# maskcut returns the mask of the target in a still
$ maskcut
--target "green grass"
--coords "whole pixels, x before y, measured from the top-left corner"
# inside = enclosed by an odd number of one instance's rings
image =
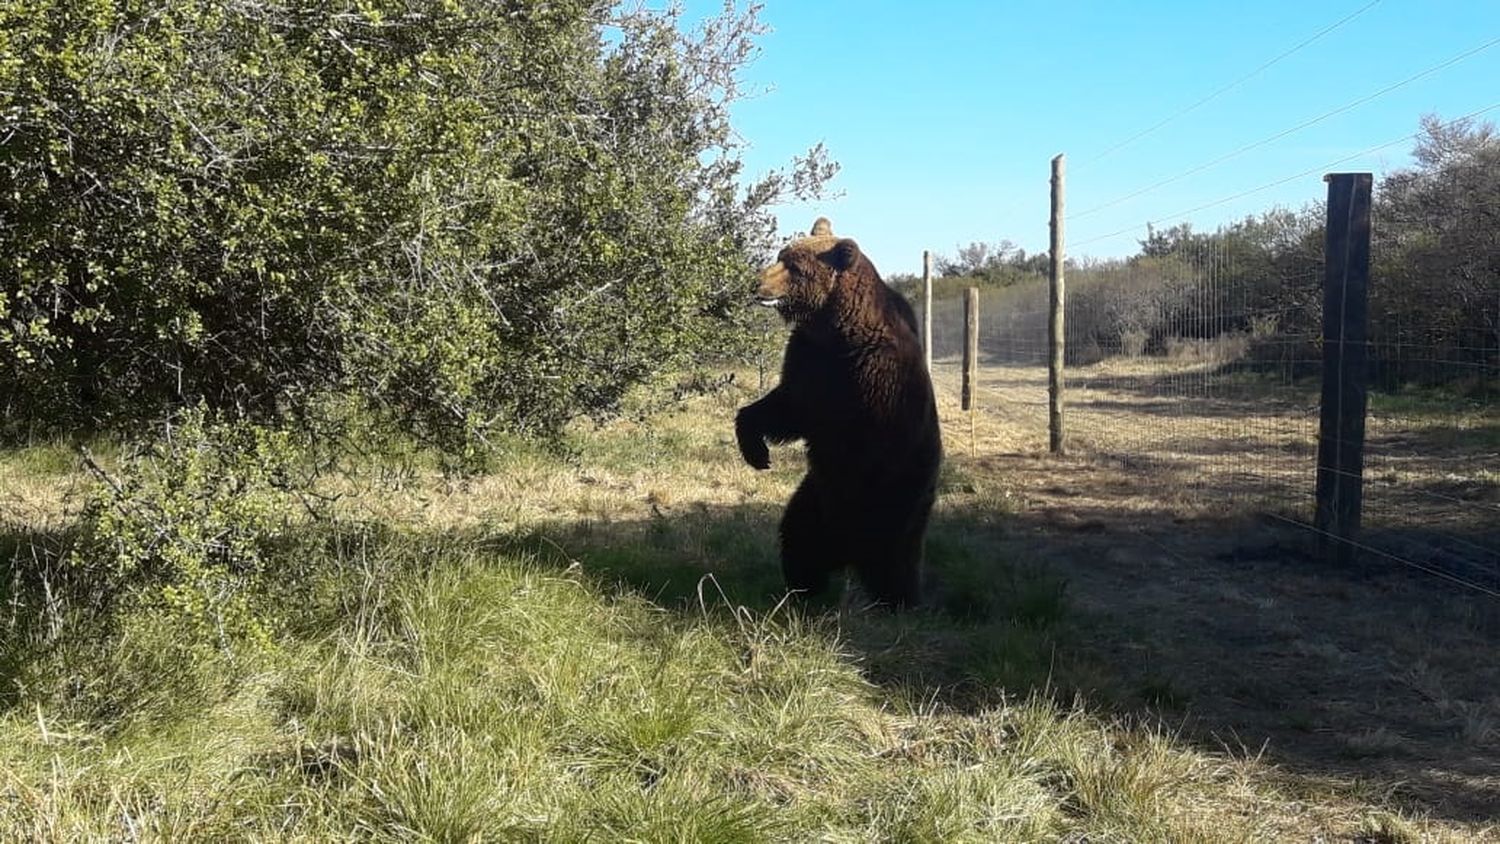
[[[1426,386],[1407,386],[1397,392],[1371,392],[1369,396],[1369,412],[1375,419],[1420,432],[1426,442],[1437,448],[1493,449],[1500,446],[1500,413],[1496,409],[1493,392],[1485,393],[1476,388],[1469,391],[1457,388]]]
[[[1088,715],[1035,698],[990,707],[972,718],[921,710],[921,701],[893,700],[868,680],[841,644],[837,615],[807,615],[788,607],[758,614],[715,602],[676,613],[629,590],[610,589],[584,574],[467,542],[401,538],[341,563],[343,586],[324,584],[323,605],[306,609],[309,633],[252,667],[214,699],[170,694],[185,682],[169,672],[131,694],[138,707],[108,724],[71,721],[48,711],[59,702],[15,706],[0,721],[0,840],[84,840],[116,837],[431,840],[834,840],[1052,840],[1068,831],[1102,836],[1192,832],[1168,807],[1193,793],[1192,772],[1209,772],[1202,760],[1144,732],[1120,744],[1118,735]],[[118,642],[112,658],[144,667],[161,641]]]
[[[800,467],[792,452],[778,449],[770,474],[739,469],[723,421],[738,395],[699,398],[686,411],[579,433],[569,453],[517,447],[489,477],[453,485],[416,456],[373,467],[330,522],[306,524],[276,560],[257,606],[276,622],[273,647],[226,651],[148,613],[128,613],[95,627],[40,600],[66,511],[0,521],[0,575],[19,589],[0,624],[7,640],[0,680],[0,841],[182,840],[389,841],[1252,841],[1357,830],[1426,829],[1345,794],[1327,797],[1312,811],[1266,765],[1196,748],[1150,722],[1118,720],[1087,698],[1094,676],[1074,652],[1080,636],[1108,635],[1072,606],[1067,583],[1017,553],[1008,521],[1016,507],[991,478],[957,465],[947,471],[928,550],[932,600],[904,615],[861,608],[856,589],[817,605],[782,600],[773,528]],[[16,453],[2,462],[63,484],[57,456]],[[21,514],[56,504],[40,480]],[[1166,677],[1148,692],[1165,705],[1175,693]]]

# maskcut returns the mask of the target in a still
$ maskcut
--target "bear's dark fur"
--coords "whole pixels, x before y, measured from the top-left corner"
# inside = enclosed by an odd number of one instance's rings
[[[789,244],[763,273],[755,296],[763,304],[773,306],[795,327],[786,349],[780,385],[740,411],[735,421],[738,444],[745,461],[757,469],[769,468],[768,443],[805,439],[809,471],[789,502],[780,527],[783,572],[789,588],[815,593],[824,590],[831,573],[852,565],[868,595],[885,605],[908,606],[918,601],[923,538],[934,499],[941,454],[939,421],[912,310],[904,298],[887,287],[854,241],[833,236],[826,220],[820,219],[809,236]]]

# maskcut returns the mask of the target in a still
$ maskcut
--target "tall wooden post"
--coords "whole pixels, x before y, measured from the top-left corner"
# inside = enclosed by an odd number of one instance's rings
[[[963,358],[963,370],[961,396],[961,409],[972,410],[977,381],[978,335],[978,287],[970,287],[965,290],[965,340]]]
[[[1367,402],[1368,289],[1371,228],[1370,222],[1372,178],[1370,173],[1328,174],[1323,323],[1323,368],[1315,520],[1325,557],[1344,565],[1354,560],[1354,543],[1361,519],[1364,431]]]
[[[933,353],[932,338],[932,293],[931,254],[929,250],[923,250],[923,316],[922,339],[926,369],[930,377],[932,370]]]
[[[1065,451],[1064,406],[1065,324],[1064,237],[1064,188],[1065,156],[1060,154],[1052,158],[1050,237],[1050,310],[1048,326],[1049,360],[1048,386],[1049,390],[1049,435],[1050,451],[1056,455]]]
[[[976,407],[979,321],[979,292],[977,287],[970,287],[965,290],[965,336],[962,393],[962,408],[968,412],[970,426],[970,454],[976,453]]]

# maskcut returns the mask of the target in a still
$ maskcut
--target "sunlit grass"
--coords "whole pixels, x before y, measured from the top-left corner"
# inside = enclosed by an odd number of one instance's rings
[[[811,834],[839,840],[1051,840],[1070,831],[1132,836],[1199,827],[1172,807],[1215,781],[1215,765],[1147,733],[1115,732],[1086,714],[1031,697],[963,717],[887,700],[841,647],[835,617],[803,615],[787,606],[761,615],[710,604],[695,612],[671,613],[635,594],[605,591],[575,570],[556,570],[524,559],[414,542],[388,547],[355,577],[388,589],[361,591],[348,619],[324,639],[295,642],[237,692],[207,706],[143,696],[155,713],[130,713],[131,727],[107,737],[95,726],[50,720],[44,708],[16,708],[1,720],[0,837],[11,839],[249,837],[419,839],[803,840]],[[1216,840],[1232,840],[1254,828],[1237,823]]]
[[[903,615],[864,609],[854,588],[824,605],[782,600],[773,526],[803,467],[795,449],[776,449],[774,471],[756,474],[738,463],[727,419],[748,390],[696,399],[684,409],[601,429],[580,428],[562,453],[516,443],[483,478],[445,479],[422,454],[392,455],[337,484],[336,520],[312,524],[289,552],[274,649],[216,656],[149,618],[128,618],[106,636],[80,631],[1,669],[12,703],[0,713],[0,841],[174,840],[873,841],[1271,841],[1372,831],[1401,840],[1440,840],[1443,830],[1398,814],[1354,791],[1311,794],[1259,760],[1198,750],[1158,724],[1118,719],[1089,701],[1090,667],[1071,658],[1074,640],[1098,633],[1070,601],[1067,583],[1007,551],[1007,519],[1025,505],[970,463],[956,459],[946,472],[929,552],[929,606]],[[67,464],[52,453],[5,457],[0,466],[34,484],[31,510],[7,512],[8,558],[34,548],[26,529],[50,534],[66,523]],[[1493,733],[1476,715],[1476,735]]]

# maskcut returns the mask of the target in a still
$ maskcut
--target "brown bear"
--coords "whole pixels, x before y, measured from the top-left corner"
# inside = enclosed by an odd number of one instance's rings
[[[941,455],[940,428],[930,379],[926,371],[914,313],[905,299],[887,286],[853,239],[835,237],[827,220],[820,217],[809,236],[791,242],[762,274],[755,295],[760,304],[776,308],[794,327],[785,352],[780,385],[736,414],[736,436],[743,459],[757,469],[769,468],[768,442],[782,443],[802,438],[806,444],[808,473],[788,503],[780,528],[783,573],[789,588],[815,594],[825,589],[831,573],[851,565],[865,591],[877,602],[902,608],[918,601],[923,538],[934,500]]]

